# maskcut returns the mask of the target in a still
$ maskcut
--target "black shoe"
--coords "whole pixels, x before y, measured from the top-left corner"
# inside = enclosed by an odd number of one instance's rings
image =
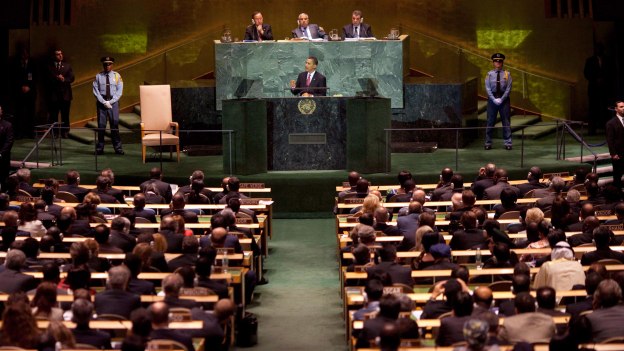
[[[267,279],[263,277],[262,279],[257,282],[257,285],[264,285],[269,283],[268,279]]]
[[[104,151],[102,150],[96,150],[95,153],[97,155],[103,155],[104,153]]]
[[[507,150],[512,150],[512,145],[506,145],[505,148]]]
[[[119,155],[123,155],[125,154],[123,150],[119,149],[120,150],[115,150],[115,153]]]
[[[486,150],[491,150],[492,148],[492,146],[490,145],[485,145],[484,148]]]

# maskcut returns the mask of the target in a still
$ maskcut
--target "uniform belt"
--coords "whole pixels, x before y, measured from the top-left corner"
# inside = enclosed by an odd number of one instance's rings
[[[499,94],[495,93],[493,94],[495,98],[500,98],[504,95],[503,94]]]

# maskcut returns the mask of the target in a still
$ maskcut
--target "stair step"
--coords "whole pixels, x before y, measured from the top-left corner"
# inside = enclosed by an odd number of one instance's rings
[[[140,131],[140,127],[141,119],[140,115],[139,115],[135,113],[120,113],[119,118],[119,124],[124,126],[130,129]]]
[[[134,111],[132,111],[140,116],[141,114],[141,108],[139,104],[138,104],[133,107],[133,108]]]
[[[524,128],[524,139],[536,139],[543,136],[556,132],[557,127],[551,123],[547,122],[539,122],[534,125]],[[515,138],[522,138],[522,130],[512,133]]]
[[[478,108],[477,110],[479,114],[486,112],[487,106],[487,100],[478,100]]]
[[[129,144],[140,143],[140,128],[134,131],[130,129],[125,126],[120,124],[119,127],[119,131],[122,143]],[[89,121],[85,127],[88,128],[97,128],[97,121]],[[107,128],[105,132],[106,137],[109,138],[111,134],[109,129]],[[89,132],[90,136],[89,137],[92,143],[93,136],[93,132]]]
[[[510,122],[511,126],[512,133],[516,131],[520,130],[526,125],[533,125],[540,122],[541,118],[536,115],[513,115]],[[502,122],[500,121],[495,124],[497,128],[494,132],[494,138],[502,138],[503,132],[502,126]]]
[[[565,159],[566,161],[582,163],[593,163],[594,161],[594,156],[590,154],[591,155],[584,155],[581,160],[581,156],[574,157],[570,157]],[[600,153],[602,154],[597,154],[597,161],[606,160],[610,160],[610,154],[608,153]]]

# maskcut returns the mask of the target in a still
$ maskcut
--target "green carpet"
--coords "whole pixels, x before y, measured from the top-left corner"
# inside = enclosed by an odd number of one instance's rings
[[[269,243],[270,255],[265,261],[269,284],[257,287],[255,300],[247,310],[256,314],[259,322],[258,343],[252,350],[347,350],[347,345],[345,340],[341,301],[339,293],[339,281],[336,251],[335,222],[331,219],[307,219],[293,220],[281,219],[274,222],[275,235]]]
[[[522,151],[521,140],[514,140],[514,150],[508,151],[503,149],[501,140],[494,140],[494,149],[487,151],[483,150],[481,139],[475,140],[456,154],[455,149],[439,149],[432,153],[396,153],[391,156],[391,172],[363,175],[374,184],[387,184],[396,183],[396,175],[400,170],[407,169],[414,173],[417,184],[437,182],[440,170],[447,165],[464,176],[465,181],[471,181],[481,166],[488,162],[494,162],[499,166],[507,169],[512,179],[523,179],[529,168],[534,165],[541,167],[544,172],[573,171],[580,164],[564,161],[556,161],[556,138],[553,134],[536,140],[526,140]],[[303,171],[271,172],[240,177],[243,182],[261,182],[272,188],[272,196],[276,201],[274,208],[275,215],[282,218],[329,217],[335,195],[334,187],[346,180],[347,171]],[[81,173],[81,179],[84,184],[94,184],[97,171],[110,166],[116,172],[116,184],[137,185],[147,178],[150,169],[161,164],[153,157],[150,162],[142,164],[140,144],[124,144],[126,156],[114,155],[109,144],[105,155],[98,157],[97,166],[93,154],[93,145],[85,145],[73,140],[63,140],[63,165],[52,168],[33,170],[33,179],[52,177],[63,179],[67,169],[78,169]],[[169,160],[167,152],[162,166],[165,181],[178,184],[187,184],[189,175],[196,169],[202,169],[206,176],[205,183],[210,186],[218,186],[222,178],[226,175],[223,169],[221,156],[196,156],[192,157],[182,154],[180,163]],[[20,140],[14,145],[12,160],[22,160],[32,147],[32,140]],[[45,162],[51,161],[49,142],[41,145],[39,160]],[[580,152],[578,145],[568,141],[567,156],[577,156]],[[604,137],[593,137],[590,142],[604,141]],[[595,148],[596,153],[606,152],[607,147]],[[34,155],[28,161],[35,161]]]

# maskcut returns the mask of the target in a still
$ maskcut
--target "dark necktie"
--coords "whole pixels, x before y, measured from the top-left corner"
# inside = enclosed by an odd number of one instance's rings
[[[61,67],[61,63],[59,62],[57,62],[57,70],[60,71]]]
[[[306,86],[308,86],[309,88],[311,81],[311,75],[309,72],[308,75],[306,82]]]
[[[500,69],[499,71],[497,71],[496,89],[496,93],[497,97],[501,97],[502,96],[502,92],[500,80],[500,71],[501,73]]]
[[[106,96],[105,98],[108,102],[111,98],[110,89],[110,81],[108,73],[106,75]]]
[[[359,38],[359,27],[354,27],[354,36],[355,38]]]

